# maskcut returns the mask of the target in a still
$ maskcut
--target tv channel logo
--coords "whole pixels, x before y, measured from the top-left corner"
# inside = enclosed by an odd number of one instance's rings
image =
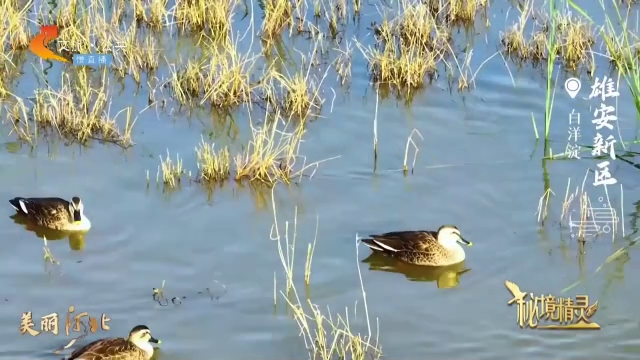
[[[33,37],[29,45],[30,50],[37,56],[45,60],[53,60],[66,63],[69,63],[69,60],[57,54],[48,48],[48,44],[53,40],[57,39],[59,35],[58,25],[42,25],[40,28],[40,33]],[[111,65],[113,59],[112,54],[73,54],[73,65],[78,66],[88,66]]]

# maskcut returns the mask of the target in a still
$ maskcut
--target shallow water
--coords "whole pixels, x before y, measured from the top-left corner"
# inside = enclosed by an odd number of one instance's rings
[[[636,168],[615,160],[611,172],[624,187],[624,233],[613,243],[605,237],[589,243],[581,259],[568,230],[557,225],[568,177],[573,187],[581,182],[586,170],[596,168],[593,160],[542,162],[543,144],[535,140],[530,117],[534,115],[541,133],[546,90],[544,70],[516,67],[497,56],[482,66],[471,93],[450,92],[444,76],[416,95],[409,107],[392,99],[381,100],[378,111],[379,155],[377,169],[373,174],[372,142],[376,95],[369,84],[364,60],[355,48],[352,81],[348,94],[338,91],[331,113],[327,104],[322,118],[310,124],[301,152],[311,161],[341,156],[321,164],[317,173],[297,186],[278,185],[275,194],[281,233],[297,207],[298,230],[295,272],[301,290],[307,243],[313,240],[318,218],[318,232],[310,287],[300,295],[337,314],[358,302],[357,316],[350,318],[353,327],[366,332],[357,264],[370,256],[366,247],[355,251],[355,236],[401,229],[434,229],[444,223],[455,223],[472,242],[460,278],[403,267],[382,258],[360,264],[373,327],[378,319],[384,356],[395,359],[431,358],[509,359],[515,354],[532,359],[636,358],[640,345],[634,307],[640,285],[631,275],[640,267],[632,247],[629,254],[596,271],[615,250],[627,244],[637,230],[631,224],[640,192]],[[163,342],[158,359],[236,358],[250,359],[305,358],[304,343],[281,295],[273,311],[274,273],[280,291],[285,281],[275,241],[269,240],[273,218],[270,192],[229,185],[210,194],[195,183],[184,182],[179,190],[165,192],[153,183],[147,188],[145,171],[154,179],[160,155],[180,153],[188,170],[196,171],[193,149],[203,135],[211,134],[216,142],[227,142],[224,125],[215,127],[207,114],[187,121],[186,115],[149,112],[142,114],[132,134],[137,145],[128,151],[96,143],[89,149],[42,141],[34,152],[17,144],[5,125],[0,141],[9,145],[0,154],[0,198],[19,196],[81,196],[94,228],[83,238],[53,240],[48,244],[60,265],[43,270],[42,240],[9,217],[14,213],[7,203],[0,221],[0,260],[6,265],[0,270],[1,300],[0,356],[13,359],[51,358],[51,351],[69,341],[64,334],[19,335],[20,313],[32,311],[39,327],[39,317],[52,312],[63,314],[70,304],[98,318],[102,312],[111,317],[109,336],[124,336],[135,324],[147,324]],[[503,282],[510,279],[527,292],[556,295],[580,278],[585,280],[564,295],[587,294],[600,305],[594,320],[603,328],[599,331],[548,332],[517,328],[515,308],[506,306],[509,296]],[[496,50],[500,32],[516,20],[507,2],[495,1],[489,9],[490,28],[478,25],[471,68],[475,69]],[[564,78],[558,80],[551,133],[554,154],[565,150],[568,115],[573,108],[587,115],[593,102],[583,100],[592,81],[584,77],[580,96],[572,101],[563,90]],[[636,116],[629,92],[621,81],[618,111],[620,131],[625,142],[636,138]],[[133,106],[139,111],[148,104],[146,86],[134,96],[132,81],[127,79],[123,93],[114,81],[114,108]],[[407,137],[415,127],[423,136],[414,173],[405,177],[401,171]],[[28,53],[23,76],[14,89],[17,95],[28,97],[38,85],[32,65],[40,62]],[[541,228],[534,214],[547,181],[554,191],[548,222]],[[180,305],[161,306],[152,300],[152,289],[164,283],[167,297],[185,296]],[[376,8],[366,6],[360,27],[347,32],[363,36]],[[244,140],[248,135],[245,111],[235,117]],[[48,76],[53,86],[60,78],[61,66],[55,63]],[[620,190],[615,186],[608,189],[613,203],[620,207]],[[593,139],[593,126],[583,128],[583,139]],[[335,86],[333,71],[324,87]],[[308,43],[298,39],[295,45],[305,50]],[[209,287],[214,299],[203,293]],[[324,90],[330,104],[331,90]]]

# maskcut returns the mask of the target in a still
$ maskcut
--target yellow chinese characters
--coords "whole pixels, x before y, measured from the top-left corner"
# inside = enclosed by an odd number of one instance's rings
[[[508,301],[506,305],[511,305],[516,304],[517,312],[517,323],[520,328],[543,329],[590,329],[597,330],[601,327],[596,323],[591,321],[598,308],[598,301],[590,305],[588,296],[584,295],[577,295],[575,299],[569,298],[562,298],[551,295],[546,295],[536,296],[532,293],[526,293],[521,291],[518,285],[508,280],[504,284],[514,297]]]
[[[65,333],[68,337],[71,330],[78,332],[83,331],[85,334],[89,332],[94,333],[100,328],[104,331],[109,331],[110,327],[106,324],[111,320],[107,315],[103,313],[100,318],[98,324],[98,319],[89,315],[87,312],[82,312],[74,316],[75,306],[71,305],[68,309],[65,319]],[[40,318],[40,326],[38,331],[33,320],[33,313],[30,311],[22,313],[21,322],[19,329],[21,335],[28,334],[32,336],[36,336],[44,332],[51,333],[55,335],[59,335],[59,324],[60,316],[55,312],[45,315]],[[82,319],[86,318],[86,324]]]

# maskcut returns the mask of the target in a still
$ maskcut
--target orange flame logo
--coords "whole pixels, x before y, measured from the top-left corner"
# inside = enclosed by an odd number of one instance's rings
[[[58,29],[57,25],[42,25],[40,29],[40,33],[33,38],[32,39],[29,46],[30,50],[36,55],[46,60],[56,60],[62,62],[70,62],[63,57],[56,54],[54,52],[47,48],[47,44],[58,37]]]

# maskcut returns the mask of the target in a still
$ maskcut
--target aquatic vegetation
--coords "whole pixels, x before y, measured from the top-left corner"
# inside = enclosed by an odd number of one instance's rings
[[[569,227],[571,233],[576,234],[576,238],[580,245],[578,251],[582,253],[587,236],[594,237],[593,227],[592,229],[593,222],[587,221],[587,219],[594,219],[600,216],[612,218],[616,216],[616,209],[614,209],[609,196],[608,191],[605,191],[606,199],[605,206],[600,208],[592,206],[598,202],[592,201],[592,197],[585,186],[589,175],[589,170],[587,170],[581,184],[576,185],[574,190],[571,192],[571,178],[568,178],[564,197],[562,201],[561,212],[559,219],[560,226],[565,227]],[[536,213],[538,223],[544,225],[548,218],[549,214],[549,205],[551,201],[551,197],[556,195],[549,186],[540,197]],[[620,231],[620,225],[615,221],[611,222],[610,234],[613,240]],[[621,206],[620,211],[623,211],[624,203],[624,192],[621,191]],[[606,233],[598,229],[597,237]],[[622,225],[622,232],[624,237],[624,222]]]
[[[410,92],[414,89],[422,87],[427,75],[433,77],[437,70],[437,65],[444,60],[447,53],[447,45],[451,39],[451,34],[447,27],[439,24],[439,20],[432,14],[427,4],[405,0],[401,2],[404,13],[394,18],[390,19],[385,16],[380,24],[375,27],[374,31],[377,41],[376,45],[366,47],[356,40],[356,45],[367,60],[372,80],[377,83],[385,83]]]
[[[489,0],[449,0],[443,5],[443,0],[428,0],[424,2],[429,4],[431,9],[436,9],[438,5],[446,8],[444,15],[447,20],[451,22],[467,24],[473,23],[477,14],[482,10],[486,9]]]
[[[0,78],[0,99],[3,98],[5,98],[9,93],[8,85],[1,75]],[[0,70],[0,74],[2,73]]]
[[[155,30],[160,30],[167,25],[168,19],[168,12],[167,8],[168,0],[151,0],[150,8],[149,17],[147,21],[150,27]]]
[[[547,70],[546,79],[547,83],[545,103],[545,124],[544,139],[548,141],[555,90],[553,76],[555,59],[560,55],[562,50],[563,34],[584,34],[581,30],[573,31],[577,28],[570,17],[564,17],[563,33],[558,25],[561,14],[556,7],[555,1],[551,0],[549,4],[549,14],[534,16],[533,1],[527,1],[519,7],[520,15],[518,22],[505,32],[501,34],[501,42],[507,54],[521,62],[529,60],[536,64],[546,60]],[[571,61],[585,58],[585,52],[580,53],[576,51],[585,49],[565,48],[565,54],[570,54]],[[533,21],[534,30],[530,40],[526,39],[524,32],[530,20]],[[564,64],[577,67],[577,63],[568,62],[561,56]],[[534,128],[537,136],[537,128],[534,119]],[[578,44],[582,44],[581,40]]]
[[[358,15],[360,13],[362,2],[361,0],[353,0],[352,8],[354,13],[354,15]]]
[[[332,66],[327,66],[322,74],[320,64],[323,43],[321,39],[314,40],[312,49],[306,54],[296,49],[297,58],[290,57],[287,62],[281,57],[272,59],[269,52],[273,44],[267,43],[263,48],[266,54],[262,54],[269,64],[262,74],[257,91],[259,105],[263,108],[268,106],[279,111],[279,115],[289,118],[296,118],[303,121],[310,116],[316,116],[320,114],[322,106],[325,100],[321,95],[324,90],[322,86]]]
[[[209,51],[206,53],[212,58],[205,70],[203,78],[204,97],[202,102],[209,101],[214,107],[224,109],[251,101],[251,97],[253,90],[256,86],[251,82],[250,76],[256,62],[257,56],[249,54],[241,54],[237,43],[231,43],[220,49],[209,43]]]
[[[618,2],[614,0],[610,0],[610,7],[615,10],[616,17],[610,16],[605,5],[605,0],[598,1],[605,16],[604,24],[600,29],[600,33],[606,46],[608,58],[617,69],[625,80],[630,91],[633,96],[634,103],[638,119],[640,119],[640,68],[639,64],[640,52],[638,45],[638,40],[637,27],[634,20],[629,18],[631,11],[621,11]],[[570,2],[570,6],[576,10],[592,24],[596,25],[587,12],[573,2]],[[626,1],[629,7],[632,1]],[[631,26],[636,26],[633,32]]]
[[[307,164],[306,157],[299,154],[299,148],[305,131],[302,123],[286,123],[281,130],[278,125],[282,119],[277,113],[273,118],[267,118],[262,126],[258,127],[251,126],[252,133],[250,142],[240,151],[231,156],[231,152],[228,147],[223,147],[216,152],[214,144],[209,144],[202,137],[200,143],[195,148],[198,172],[196,178],[199,182],[207,184],[216,183],[221,183],[232,178],[238,182],[260,183],[272,186],[278,183],[290,184],[297,177],[307,176],[311,179],[320,163],[332,159],[331,158]],[[156,181],[160,181],[160,175],[165,186],[173,188],[179,185],[185,172],[182,159],[176,154],[176,160],[172,160],[167,149],[166,159],[161,156]],[[310,175],[304,175],[308,169],[314,169]],[[292,126],[293,130],[288,133],[287,129]],[[298,165],[301,160],[303,165]],[[147,182],[149,176],[147,172]]]
[[[209,144],[202,138],[201,143],[195,148],[200,179],[207,182],[219,182],[228,180],[231,173],[231,162],[228,147],[224,147],[218,151],[216,151],[213,144]]]
[[[545,55],[547,40],[546,33],[541,31],[534,31],[531,42],[525,37],[525,33],[532,10],[532,2],[527,2],[519,8],[520,14],[517,22],[510,27],[505,32],[501,32],[501,42],[507,55],[518,58],[520,60],[531,60],[538,61],[542,60]]]
[[[209,36],[216,41],[226,40],[231,32],[232,20],[231,18],[234,12],[238,2],[237,0],[222,0],[215,2],[204,0],[177,0],[175,6],[174,11],[174,15],[181,30],[187,30],[201,33],[205,32],[211,35]]]
[[[0,24],[0,37],[3,45],[3,51],[8,43],[10,50],[23,50],[28,48],[30,40],[32,36],[28,26],[28,14],[31,4],[30,2],[25,4],[24,3],[22,8],[17,1],[4,1],[0,1],[0,11],[3,15],[4,19]]]
[[[59,90],[49,88],[36,90],[35,97],[35,103],[31,111],[31,119],[40,129],[53,130],[66,139],[83,143],[93,139],[111,142],[126,147],[132,145],[131,130],[135,122],[128,113],[124,131],[120,130],[114,118],[109,116],[109,83],[106,70],[104,70],[98,86],[92,86],[88,70],[80,68],[75,73],[78,79],[72,80],[69,74],[63,73],[61,77],[61,86]],[[28,120],[19,124],[24,129],[29,129]],[[19,133],[28,134],[24,130]]]
[[[133,13],[135,21],[139,23],[143,22],[147,22],[147,15],[145,11],[145,7],[142,1],[143,0],[132,0],[131,3],[131,9]]]
[[[263,97],[267,104],[277,109],[286,117],[290,118],[295,117],[301,120],[305,119],[312,114],[319,114],[324,100],[320,97],[321,86],[328,73],[328,68],[321,79],[316,79],[311,74],[311,65],[305,70],[304,68],[292,74],[282,74],[273,70],[267,72],[262,81]],[[302,64],[306,62],[303,55]]]
[[[75,53],[105,53],[112,54],[115,73],[121,77],[129,75],[139,84],[141,71],[152,71],[158,68],[160,51],[156,37],[151,33],[140,33],[137,22],[133,22],[126,26],[119,26],[120,21],[118,18],[125,12],[121,1],[119,7],[115,8],[110,23],[103,11],[111,8],[100,1],[93,7],[79,11],[77,0],[71,0],[60,5],[55,20],[59,27],[59,37],[56,43],[58,51],[68,57]],[[147,17],[140,4],[133,2],[131,7],[135,17],[138,21],[146,21]]]
[[[114,44],[119,48],[114,50],[114,62],[113,67],[116,73],[122,78],[129,75],[138,83],[141,81],[140,72],[145,70],[149,72],[155,70],[159,67],[159,59],[161,51],[159,48],[157,39],[154,35],[149,33],[140,40],[136,26],[130,26],[124,33],[118,32],[114,32],[110,40]],[[111,49],[105,49],[105,52],[111,52]]]
[[[152,30],[161,30],[170,24],[168,22],[169,12],[167,8],[168,0],[151,0],[147,1],[139,0],[130,1],[130,9],[136,24],[137,25],[147,24]],[[114,15],[112,18],[114,26],[115,25],[119,24],[126,9],[127,2],[122,0],[116,0],[112,10]]]
[[[55,22],[58,26],[59,32],[59,36],[56,42],[57,51],[65,55],[69,56],[73,53],[79,53],[84,54],[96,52],[104,53],[111,50],[113,45],[113,33],[118,30],[107,22],[100,10],[105,9],[104,4],[99,2],[95,7],[79,10],[78,0],[70,0],[67,2],[62,3],[58,9]]]
[[[263,184],[271,187],[278,183],[290,184],[297,177],[307,176],[312,178],[320,163],[334,158],[325,159],[307,164],[306,157],[300,154],[300,147],[305,130],[303,123],[290,121],[279,127],[279,123],[285,122],[277,111],[271,116],[267,116],[262,125],[257,127],[251,124],[251,138],[247,145],[233,155],[231,150],[226,146],[216,151],[215,144],[209,143],[202,138],[200,143],[195,148],[198,172],[196,179],[200,182],[208,184],[213,183],[221,183],[232,178],[240,183],[245,182],[252,184]],[[174,166],[168,157],[163,163],[163,178],[179,178],[179,176],[164,176],[164,174],[184,174],[181,161]],[[312,174],[306,175],[305,172],[313,168]]]
[[[341,85],[345,85],[350,81],[351,75],[352,60],[353,54],[353,50],[348,41],[345,50],[337,49],[339,54],[334,63],[334,67]]]
[[[47,239],[43,235],[43,250],[44,252],[43,259],[45,263],[45,267],[49,264],[55,265],[59,265],[60,263],[53,255],[49,247],[48,248],[48,243]]]
[[[11,83],[19,74],[19,68],[15,62],[17,59],[13,50],[8,53],[0,53],[0,99],[7,97],[10,93],[10,89]]]
[[[169,82],[175,98],[181,105],[193,104],[196,100],[201,103],[208,102],[214,107],[220,109],[227,109],[245,103],[249,103],[256,85],[249,79],[258,56],[247,54],[240,54],[236,43],[230,42],[221,47],[213,43],[213,39],[205,37],[202,41],[205,48],[202,56],[197,59],[190,58],[184,65],[170,65],[171,76]]]
[[[271,40],[279,36],[282,31],[287,25],[291,25],[293,21],[292,15],[293,11],[292,0],[264,0],[263,3],[264,18],[261,30],[263,38],[267,40]]]
[[[58,9],[56,13],[56,24],[61,28],[68,28],[72,27],[77,26],[79,20],[83,18],[77,16],[78,0],[69,0],[60,3]]]
[[[586,64],[587,68],[591,68],[595,65],[591,63],[593,57],[590,50],[595,43],[595,34],[589,23],[577,17],[566,14],[558,14],[557,24],[558,30],[558,35],[560,39],[560,54],[566,67],[575,71],[580,64]],[[594,73],[593,69],[589,72]]]
[[[588,72],[593,73],[595,64],[593,62],[592,47],[596,43],[595,32],[587,21],[579,17],[556,9],[554,3],[550,5],[552,9],[548,14],[533,8],[533,1],[524,3],[520,8],[519,20],[501,35],[501,41],[507,54],[511,55],[522,61],[531,61],[536,63],[549,58],[559,57],[566,69],[576,71],[581,66],[585,66]],[[532,29],[529,35],[525,35],[526,29]]]
[[[347,17],[347,5],[346,0],[332,0],[327,2],[323,2],[322,5],[318,4],[316,5],[317,7],[322,6],[325,19],[327,23],[328,31],[329,38],[333,40],[337,40],[340,33],[340,25],[344,24]],[[321,17],[319,10],[317,17]]]
[[[287,220],[282,230],[279,223],[275,203],[274,190],[272,190],[272,201],[274,220],[271,231],[271,239],[278,242],[278,251],[286,281],[286,289],[280,293],[291,310],[305,342],[310,359],[320,359],[324,360],[343,359],[361,360],[370,359],[378,359],[382,354],[380,345],[378,341],[379,330],[376,318],[376,328],[372,329],[371,319],[369,315],[367,299],[360,269],[358,247],[356,238],[355,260],[357,265],[362,294],[362,305],[364,311],[367,330],[364,336],[361,331],[355,330],[353,318],[355,317],[356,307],[351,311],[347,307],[344,314],[331,314],[331,310],[327,307],[326,313],[310,299],[305,303],[301,302],[294,280],[295,260],[297,237],[297,207],[294,216],[292,227]],[[305,266],[305,284],[309,285],[311,270],[311,265],[317,237],[317,227],[313,242],[308,242]],[[277,276],[274,272],[274,305],[277,305]]]
[[[183,162],[178,153],[173,161],[167,148],[167,156],[163,159],[161,154],[160,157],[160,164],[158,168],[158,174],[162,174],[162,180],[163,184],[169,188],[174,188],[180,184],[182,177],[185,173],[183,166]]]
[[[169,66],[171,73],[169,84],[173,94],[174,99],[178,101],[181,105],[186,105],[191,104],[193,99],[199,97],[201,93],[201,84],[204,76],[203,69],[203,61],[191,59],[189,59],[183,67],[182,69],[178,69],[174,63]]]
[[[407,139],[405,150],[404,160],[403,165],[403,171],[406,175],[409,169],[408,165],[409,151],[410,147],[412,146],[414,150],[413,159],[411,170],[412,174],[415,167],[415,163],[417,159],[417,155],[419,151],[419,147],[413,139],[413,136],[416,135],[422,140],[424,140],[423,136],[417,129],[413,129]]]
[[[38,127],[29,120],[29,110],[23,99],[16,96],[8,101],[6,101],[4,108],[6,115],[6,121],[12,125],[11,133],[15,132],[18,138],[31,144],[33,146],[38,134]]]
[[[287,132],[278,128],[280,117],[276,112],[275,118],[265,120],[265,125],[258,127],[251,126],[252,138],[245,149],[234,157],[234,162],[236,170],[235,179],[262,182],[268,184],[274,184],[278,182],[289,183],[297,176],[301,176],[307,168],[316,167],[319,162],[303,165],[301,169],[295,169],[296,162],[301,158],[307,160],[299,154],[299,148],[305,131],[303,123],[297,125],[289,123],[285,124],[285,129],[291,124],[293,131]]]

